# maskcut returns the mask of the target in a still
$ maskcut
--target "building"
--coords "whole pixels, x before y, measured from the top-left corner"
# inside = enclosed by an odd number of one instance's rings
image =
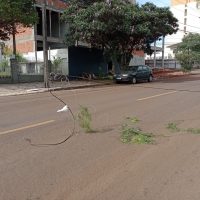
[[[68,26],[60,20],[63,12],[67,7],[67,0],[37,0],[35,6],[38,13],[39,18],[38,23],[34,27],[28,28],[23,28],[20,33],[16,35],[16,40],[17,52],[22,53],[25,58],[32,62],[28,67],[24,66],[21,72],[26,73],[31,72],[32,75],[35,71],[41,75],[43,72],[42,63],[38,64],[39,62],[43,62],[43,22],[43,18],[44,10],[46,10],[47,39],[48,59],[52,61],[55,58],[61,57],[63,61],[60,71],[64,74],[75,76],[80,75],[84,72],[93,73],[98,74],[100,69],[102,73],[107,73],[110,69],[110,65],[106,63],[103,58],[102,50],[92,49],[88,48],[88,45],[86,45],[82,42],[78,42],[78,47],[73,47],[67,48],[63,42],[65,34],[67,30]],[[144,54],[140,52],[134,55],[134,63],[144,64]],[[7,44],[12,48],[12,38]],[[132,3],[135,3],[135,0],[131,0]],[[46,5],[44,9],[44,2],[46,2]]]
[[[47,44],[48,48],[53,49],[58,48],[62,48],[64,47],[63,43],[64,33],[65,33],[64,29],[66,29],[66,25],[65,24],[61,22],[60,18],[62,14],[63,10],[68,6],[64,0],[46,0],[46,12],[47,34]],[[38,51],[43,50],[43,36],[42,21],[43,17],[42,16],[42,12],[44,12],[44,0],[37,0],[36,9],[38,13],[39,19],[38,24],[31,28],[27,28],[19,30],[21,32],[20,33],[16,35],[16,37],[17,51],[21,53],[25,53]],[[11,39],[7,45],[12,46],[12,39]]]
[[[166,37],[165,42],[165,47],[166,45],[165,52],[165,58],[172,58],[174,57],[173,50],[176,48],[177,44],[181,42],[183,37],[189,33],[200,33],[200,1],[198,0],[171,0],[171,5],[170,9],[174,15],[178,20],[179,25],[179,29],[177,33]]]

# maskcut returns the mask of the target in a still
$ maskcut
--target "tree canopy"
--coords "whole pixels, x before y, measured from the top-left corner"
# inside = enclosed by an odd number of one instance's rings
[[[69,46],[74,45],[78,41],[84,41],[91,45],[91,47],[100,48],[108,55],[112,58],[113,63],[120,62],[122,57],[131,57],[133,50],[144,49],[147,44],[156,40],[161,36],[175,33],[178,28],[177,20],[167,7],[160,8],[151,3],[147,3],[141,6],[132,4],[127,0],[101,0],[97,1],[93,0],[89,0],[84,5],[83,1],[73,0],[69,0],[69,7],[64,11],[63,18],[65,22],[69,23],[70,28],[66,35],[66,44]],[[125,59],[123,60],[127,61],[130,59]]]
[[[9,35],[13,35],[13,40],[14,44],[13,45],[14,49],[14,53],[16,53],[15,35],[19,32],[19,31],[18,27],[21,26],[25,27],[29,27],[36,23],[37,21],[37,13],[34,6],[35,2],[35,0],[14,0],[16,1],[10,0],[1,0],[0,3],[0,38],[3,40],[9,39]]]
[[[7,24],[4,20],[0,19],[0,40],[8,40],[9,39],[9,35],[13,32],[10,30],[12,30],[10,25]]]
[[[178,44],[177,48],[175,51],[175,56],[176,58],[180,63],[183,68],[187,70],[191,70],[191,69],[194,64],[196,64],[200,65],[200,34],[196,34],[190,33],[189,34],[185,36],[180,44]]]

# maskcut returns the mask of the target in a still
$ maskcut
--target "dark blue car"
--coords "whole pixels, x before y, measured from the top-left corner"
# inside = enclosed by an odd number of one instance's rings
[[[149,66],[145,65],[139,65],[137,66],[130,66],[125,70],[120,73],[114,75],[113,77],[116,83],[123,82],[129,82],[134,84],[138,81],[141,81],[146,80],[150,82],[153,80],[153,75],[152,70]]]

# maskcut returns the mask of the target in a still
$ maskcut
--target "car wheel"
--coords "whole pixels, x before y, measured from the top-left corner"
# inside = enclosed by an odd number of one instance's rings
[[[132,84],[136,84],[137,81],[135,77],[133,77],[132,80]]]
[[[151,74],[148,79],[148,82],[152,82],[153,80],[153,76]]]

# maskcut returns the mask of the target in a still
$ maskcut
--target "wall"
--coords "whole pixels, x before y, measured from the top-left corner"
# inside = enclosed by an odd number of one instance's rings
[[[191,2],[196,2],[196,0],[171,0],[171,5],[173,6],[182,4],[186,4],[187,1],[188,3]]]
[[[69,50],[69,75],[74,76],[81,76],[83,72],[89,73],[93,73],[97,75],[98,75],[101,73],[106,74],[108,70],[107,69],[107,63],[104,62],[102,51],[96,49],[92,49],[81,47],[70,47]]]
[[[164,60],[164,68],[179,69],[181,68],[181,66],[179,62],[174,59],[168,59]],[[145,64],[153,68],[154,66],[154,60],[145,60]],[[157,59],[156,62],[156,68],[162,68],[162,61],[161,59]]]
[[[0,77],[0,84],[8,84],[12,83],[12,78],[10,77]]]
[[[53,50],[49,50],[48,53],[48,58],[51,62],[52,60],[53,62],[54,58],[58,58],[59,57],[63,59],[61,65],[60,64],[60,69],[62,73],[63,74],[68,75],[69,73],[68,56],[68,49],[57,49]],[[22,55],[27,59],[27,60],[32,62],[35,61],[36,61],[35,52],[30,52]],[[37,54],[37,61],[39,62],[43,62],[43,51],[38,51]]]
[[[65,1],[57,0],[46,0],[47,6],[58,9],[63,9],[67,7],[67,3],[63,2]],[[37,0],[35,1],[39,4],[43,4],[44,1],[42,0]]]
[[[137,56],[133,56],[133,57],[130,62],[129,65],[130,66],[142,65],[146,64],[145,63],[144,57]]]
[[[23,83],[38,82],[43,82],[44,78],[44,76],[42,75],[20,75],[18,81],[18,83]]]
[[[20,27],[19,30],[20,33],[16,34],[16,40],[17,52],[24,53],[26,53],[30,51],[34,51],[35,50],[34,33],[34,29],[32,28],[24,28]],[[10,40],[5,42],[6,45],[11,49],[12,49],[13,43],[12,37],[11,36]]]

